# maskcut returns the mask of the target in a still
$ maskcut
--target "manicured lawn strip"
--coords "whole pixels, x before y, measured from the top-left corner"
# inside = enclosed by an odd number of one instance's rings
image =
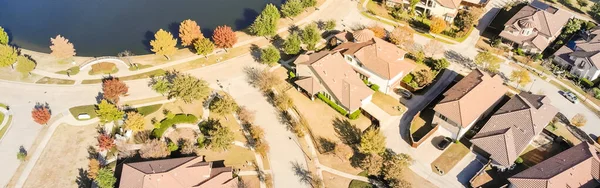
[[[137,112],[140,114],[145,116],[153,113],[159,110],[162,106],[162,104],[157,104],[153,105],[145,106],[137,108]]]
[[[415,116],[412,122],[411,123],[410,132],[411,136],[413,134],[422,127],[426,124],[425,120],[424,120],[419,116]]]
[[[196,116],[189,114],[177,114],[171,119],[163,119],[160,123],[160,127],[153,130],[153,134],[156,138],[160,138],[166,130],[176,124],[181,123],[195,123],[199,120]]]
[[[43,78],[35,82],[37,84],[55,84],[68,85],[72,85],[76,82],[73,80],[57,79],[58,78],[43,77]]]
[[[136,100],[124,101],[123,104],[126,105],[131,105],[129,106],[137,105],[141,105],[153,102],[168,100],[168,97],[164,96],[157,96],[159,97],[155,97],[140,99]]]
[[[392,97],[381,92],[378,91],[373,94],[372,100],[372,104],[373,103],[390,115],[393,116],[397,116],[402,115],[405,110],[406,112],[406,108],[404,105],[400,104],[399,100],[396,99]],[[396,107],[400,107],[400,110],[397,110]]]
[[[470,151],[465,145],[460,142],[456,143],[453,143],[435,160],[431,163],[431,167],[433,172],[437,173],[437,171],[435,167],[436,166],[445,173],[448,173],[460,160],[466,156]]]
[[[167,71],[160,69],[158,69],[156,70],[144,73],[128,76],[118,78],[123,81],[130,80],[141,79],[150,77],[155,76],[161,76],[165,74],[166,72]],[[100,79],[96,79],[92,80],[84,80],[83,79],[82,84],[95,84],[102,83],[102,80]]]
[[[349,185],[348,187],[351,188],[371,188],[374,187],[370,184],[369,183],[357,180],[352,180]],[[363,171],[359,173],[358,176],[368,177],[367,175],[367,171]]]
[[[79,66],[75,66],[73,67],[72,67],[66,70],[56,72],[58,74],[68,75],[67,74],[68,71],[67,70],[71,70],[70,75],[75,75],[79,73],[80,71],[80,70]]]
[[[1,129],[0,130],[0,138],[4,137],[3,136],[6,132],[11,123],[12,119],[12,116],[7,117],[10,119],[7,120],[7,124]]]
[[[6,110],[7,106],[7,105],[2,103],[0,103],[0,108],[5,108]]]
[[[143,69],[148,68],[153,66],[151,65],[138,65],[137,67],[133,66],[129,67],[130,72],[131,71],[134,71]]]
[[[97,71],[91,70],[87,73],[90,75],[108,74],[113,74],[117,72],[118,72],[118,68],[115,67],[114,69],[110,70],[103,70]]]
[[[78,115],[83,113],[87,113],[90,117],[90,119],[97,117],[96,110],[96,106],[94,105],[87,105],[83,106],[79,106],[70,108],[69,110],[72,116],[76,119],[78,119]]]

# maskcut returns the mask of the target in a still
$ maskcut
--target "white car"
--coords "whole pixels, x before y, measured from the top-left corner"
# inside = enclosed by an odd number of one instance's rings
[[[563,96],[568,100],[574,104],[577,104],[578,102],[578,100],[577,96],[573,93],[569,91],[565,91],[567,92],[563,92]]]

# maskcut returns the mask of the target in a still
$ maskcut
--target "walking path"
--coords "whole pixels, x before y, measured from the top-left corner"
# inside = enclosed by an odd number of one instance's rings
[[[10,115],[11,115],[9,111],[7,109],[0,107],[0,113],[4,114],[4,116],[3,120],[0,124],[0,130],[5,126],[7,126],[8,120]],[[2,139],[3,138],[0,138],[0,143]]]

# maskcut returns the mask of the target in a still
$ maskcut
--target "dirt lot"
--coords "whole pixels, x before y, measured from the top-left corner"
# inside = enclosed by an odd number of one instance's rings
[[[61,124],[54,133],[25,183],[25,187],[77,187],[80,181],[79,177],[81,173],[87,171],[88,157],[88,147],[96,145],[96,138],[97,134],[96,130],[96,126],[91,125],[85,126],[73,126],[65,124]]]
[[[323,171],[323,181],[325,185],[326,188],[343,188],[348,187],[349,183],[350,183],[351,179],[349,179],[339,176],[333,174],[325,171]]]
[[[256,176],[240,176],[242,182],[243,181],[248,187],[246,188],[259,188],[260,186],[260,181],[258,177]]]

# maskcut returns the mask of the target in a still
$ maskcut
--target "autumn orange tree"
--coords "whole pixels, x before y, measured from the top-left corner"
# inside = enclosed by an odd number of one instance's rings
[[[128,86],[122,81],[117,78],[113,77],[109,77],[111,78],[104,79],[102,83],[103,95],[104,98],[110,101],[116,105],[119,101],[119,97],[125,95],[128,91]]]
[[[177,43],[177,39],[174,39],[172,34],[162,29],[161,29],[155,33],[155,39],[149,42],[152,47],[153,48],[151,50],[157,54],[157,55],[161,55],[165,56],[168,60],[170,60],[169,55],[171,55],[175,53],[177,49],[176,47],[175,47]]]
[[[441,18],[437,17],[433,17],[431,21],[430,28],[430,32],[433,33],[438,34],[445,30],[447,26],[446,21]]]
[[[205,38],[201,32],[200,27],[195,21],[188,19],[183,21],[182,21],[179,28],[179,36],[181,39],[182,46],[189,46],[193,44],[193,42],[201,38]]]
[[[101,152],[102,151],[109,150],[116,146],[116,145],[113,138],[110,135],[106,134],[101,134],[97,137],[98,141],[98,146]]]
[[[375,37],[382,38],[382,39],[385,38],[386,34],[386,32],[384,28],[382,26],[378,25],[374,25],[373,27],[367,28],[372,31],[373,31]]]
[[[215,44],[218,48],[223,48],[225,49],[233,47],[233,45],[237,42],[237,38],[235,34],[231,28],[229,26],[223,25],[224,26],[219,26],[215,29],[212,37]]]
[[[77,54],[76,53],[74,47],[74,46],[69,40],[64,37],[60,35],[58,35],[54,38],[50,38],[52,45],[50,46],[51,52],[52,50],[51,55],[52,55],[60,59],[64,59],[69,58]]]
[[[49,108],[48,105],[37,104],[34,108],[32,112],[32,117],[35,122],[42,125],[47,123],[49,120],[51,116],[51,113]]]
[[[411,28],[408,26],[398,26],[391,32],[389,38],[392,43],[402,46],[404,48],[412,47],[414,43],[414,35],[415,31]]]

